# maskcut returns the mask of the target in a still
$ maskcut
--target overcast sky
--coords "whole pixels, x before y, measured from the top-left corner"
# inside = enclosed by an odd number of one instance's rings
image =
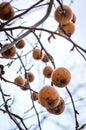
[[[57,36],[56,39],[51,39],[51,43],[48,43],[47,39],[47,35],[43,37],[42,42],[44,46],[54,58],[56,66],[56,67],[63,66],[67,67],[70,70],[73,77],[69,86],[70,91],[73,92],[74,92],[76,86],[77,88],[80,83],[86,83],[85,78],[86,80],[86,69],[84,69],[86,66],[85,60],[83,58],[75,49],[73,52],[70,52],[71,47],[72,49],[72,44],[63,38]],[[84,48],[86,48],[86,35],[85,31],[86,27],[86,19],[85,15],[86,11],[86,0],[74,0],[73,4],[71,4],[71,8],[75,14],[77,19],[75,26],[76,28],[75,32],[71,37],[76,43]],[[10,94],[12,94],[12,97],[15,97],[15,103],[12,108],[14,112],[15,112],[21,116],[23,116],[23,112],[29,109],[31,105],[30,97],[28,96],[29,92],[25,92],[21,90],[19,89],[21,88],[16,88],[15,86],[11,88],[11,83],[10,85],[3,82],[1,84],[6,87],[3,90],[7,93]],[[57,130],[58,127],[59,129],[60,130],[64,130],[58,126],[61,121],[63,121],[63,125],[65,129],[69,126],[68,121],[69,119],[71,124],[69,130],[74,130],[72,126],[76,122],[73,122],[74,120],[69,113],[73,112],[71,104],[68,105],[67,106],[65,112],[60,116],[59,117],[51,115],[49,115],[49,117],[47,121],[42,124],[42,130],[47,130],[48,128],[51,130]],[[13,124],[7,116],[1,112],[0,113],[0,129],[3,130],[12,130]],[[27,8],[33,2],[38,0],[32,0],[29,2],[28,3],[29,0],[13,0],[12,5],[15,7],[22,9]],[[20,64],[17,63],[19,62],[15,62],[15,64],[7,70],[6,68],[6,72],[5,77],[7,77],[7,79],[13,80],[16,74],[15,72],[17,71]],[[45,22],[46,24],[44,25],[45,29],[47,27],[51,29],[51,30],[55,30],[55,29],[57,25],[56,21],[53,18],[52,20],[53,14],[54,13],[52,13],[50,18]],[[29,21],[32,15],[30,13],[30,17],[26,17],[27,21],[26,25],[31,24],[32,24],[36,17],[40,18],[41,14],[44,10],[43,8],[42,10],[38,12],[39,14],[38,16],[37,13],[31,21]],[[70,99],[67,99],[68,96],[65,90],[59,90],[59,91],[66,100],[66,103],[70,101]],[[74,99],[77,99],[77,96],[79,99],[79,95],[79,94],[84,93],[81,95],[80,96],[83,97],[85,96],[85,93],[83,89],[82,90],[81,88],[82,92],[78,90],[76,93],[77,95],[78,96],[74,95]],[[37,85],[39,86],[40,84],[42,85],[43,83],[37,79],[37,78],[41,76],[39,74],[38,77],[36,77],[37,83],[36,81],[32,84],[32,88]],[[84,103],[86,106],[86,101],[83,101],[83,103],[79,102],[79,105],[77,102],[76,105],[78,109],[79,107],[80,104],[83,107],[83,109],[84,113],[85,111]],[[81,121],[79,116],[79,120],[81,124],[85,122],[86,124],[86,116],[85,118],[83,113],[81,116]],[[42,68],[41,63],[42,62],[40,62],[36,64],[36,67],[38,70],[40,72],[44,66],[44,64]],[[68,5],[70,4],[69,0],[64,0],[64,4]],[[38,104],[37,107],[38,112],[41,109],[45,110]],[[6,61],[2,61],[2,59],[0,59],[0,63],[6,64],[8,62]],[[37,121],[37,118],[34,118],[31,120],[33,123],[34,119]],[[29,40],[30,40],[34,37],[31,36]],[[34,71],[34,66],[32,70],[36,73],[36,71]],[[34,89],[38,91],[38,87]],[[26,120],[26,123],[27,125],[30,120],[27,122]],[[7,90],[6,88],[8,85],[9,87]],[[82,113],[81,109],[78,111]],[[44,115],[48,114],[50,113],[44,113]],[[27,47],[25,51],[29,50],[28,49]],[[30,115],[34,113],[32,112],[31,112]],[[32,59],[31,62],[32,60],[34,64],[35,63]],[[3,1],[1,0],[0,0],[1,3]],[[66,114],[67,112],[67,116],[66,118]],[[59,120],[58,122],[55,121]],[[78,81],[81,80],[80,82]],[[78,82],[77,84],[75,83]],[[29,104],[30,106],[27,105]],[[18,105],[19,103],[19,107]]]

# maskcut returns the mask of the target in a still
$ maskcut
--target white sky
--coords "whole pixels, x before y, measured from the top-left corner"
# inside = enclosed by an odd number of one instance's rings
[[[56,67],[63,66],[67,67],[70,70],[73,77],[69,86],[69,89],[73,92],[75,88],[73,87],[79,87],[78,85],[85,82],[86,84],[85,78],[86,80],[86,69],[84,69],[86,65],[85,60],[80,55],[77,51],[70,52],[70,50],[72,46],[73,45],[66,40],[62,38],[57,36],[56,39],[57,40],[51,39],[51,43],[48,43],[47,40],[47,35],[48,37],[47,33],[46,36],[43,36],[42,42],[44,46],[54,58],[56,66]],[[71,7],[73,11],[76,15],[77,19],[75,26],[76,26],[76,30],[72,37],[73,41],[77,42],[76,43],[84,48],[86,48],[86,38],[85,33],[86,23],[86,19],[85,15],[86,11],[86,0],[74,0],[74,2],[71,6]],[[20,90],[20,88],[16,88],[14,85],[12,88],[11,84],[5,84],[3,81],[2,83],[4,87],[5,85],[4,91],[12,94],[12,96],[15,96],[16,94],[15,100],[15,104],[13,108],[13,110],[22,116],[24,111],[28,110],[31,107],[27,104],[31,105],[31,103],[28,96],[29,92],[25,92]],[[71,125],[69,130],[74,130],[71,126],[73,126],[73,120],[70,114],[65,117],[67,110],[71,110],[71,104],[66,107],[65,113],[58,117],[52,115],[52,119],[49,115],[50,119],[59,120],[60,123],[64,117],[63,124],[63,125],[68,127],[69,125],[67,121],[70,119],[71,123]],[[3,130],[10,130],[12,124],[11,124],[10,120],[5,117],[1,111],[0,114],[0,129]],[[12,66],[10,71],[6,69],[6,73],[5,77],[7,77],[7,79],[13,80],[16,74],[16,72],[19,66],[17,61],[16,63],[15,61],[15,65]],[[26,8],[29,6],[30,2],[27,1],[29,0],[14,0],[12,3],[13,6],[16,7],[23,9],[21,8]],[[45,27],[52,29],[50,30],[55,30],[55,29],[57,25],[56,21],[50,17],[46,22],[46,23]],[[51,122],[47,121],[42,125],[42,130],[47,130],[49,127],[50,129],[51,130],[57,130],[57,128],[55,124]],[[29,21],[29,25],[33,23],[36,18],[40,18],[41,14],[44,10],[38,12],[39,14],[40,15],[35,15],[32,19],[32,15],[26,17],[27,21],[27,26]],[[43,81],[42,83],[40,78],[40,83],[38,79],[41,75],[40,73],[33,84],[32,82],[32,88],[34,88],[34,86],[38,85],[38,87],[34,89],[38,91],[40,84],[43,85]],[[58,89],[59,91],[66,100],[66,102],[71,100],[67,99],[68,95],[64,95],[66,94],[65,90]],[[41,71],[45,65],[41,66],[41,62],[37,63],[36,64],[37,70]],[[76,104],[76,105],[78,109],[80,104],[83,108],[83,111],[85,111],[84,104],[86,105],[86,100],[85,103],[83,100],[83,103],[80,102]],[[83,113],[82,115],[80,115],[82,120],[81,121],[79,116],[79,119],[80,123],[84,123],[85,122],[86,124],[86,116],[85,118]],[[77,95],[80,94],[80,96],[84,97],[85,95],[85,91],[82,89],[81,88],[83,95],[81,95],[81,91],[77,90]],[[69,4],[69,0],[64,0],[64,4],[70,5]],[[2,59],[0,59],[0,62],[4,64],[6,64],[7,61],[2,61]],[[38,111],[39,109],[43,109],[42,107],[38,105],[37,107]],[[28,38],[30,40],[34,37],[32,36]],[[31,0],[31,3],[35,1],[38,1],[36,0]],[[28,51],[28,44],[26,48],[26,51]],[[35,63],[36,62],[31,59],[29,60],[34,62],[32,63]],[[76,95],[74,95],[74,99],[77,99]],[[5,120],[7,119],[8,120],[6,124]],[[78,110],[82,113],[81,109]],[[58,130],[64,130],[62,129],[58,128],[60,129]],[[1,0],[0,0],[1,3],[3,1]],[[7,90],[6,87],[9,87]],[[28,61],[30,65],[31,65],[29,61]],[[37,73],[36,71],[35,69],[35,73]],[[13,70],[11,69],[16,68]],[[23,103],[24,105],[24,106],[22,105]],[[5,122],[5,126],[4,123],[4,121]],[[36,11],[35,14],[37,13]],[[33,70],[34,72],[34,67]],[[39,67],[40,65],[40,69]],[[19,107],[18,105],[19,103]],[[84,118],[84,122],[83,121]]]

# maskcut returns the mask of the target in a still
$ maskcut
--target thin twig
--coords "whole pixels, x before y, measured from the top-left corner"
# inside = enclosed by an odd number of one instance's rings
[[[79,124],[77,118],[77,114],[79,114],[75,107],[75,106],[72,95],[71,94],[67,87],[66,88],[66,89],[70,97],[73,107],[75,117],[75,121],[76,127],[75,125],[76,130],[78,130]]]

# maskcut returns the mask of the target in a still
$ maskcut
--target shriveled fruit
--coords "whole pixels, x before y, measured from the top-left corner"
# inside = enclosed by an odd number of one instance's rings
[[[14,79],[14,83],[18,84],[19,85],[24,86],[25,84],[25,79],[20,76],[19,76]]]
[[[16,43],[16,48],[21,49],[25,46],[25,41],[22,39]]]
[[[34,92],[33,91],[32,96],[33,101],[37,101],[38,99],[38,93]]]
[[[0,3],[0,19],[4,20],[8,20],[12,18],[13,17],[15,13],[13,8],[9,2],[4,2]]]
[[[71,74],[68,69],[64,68],[65,67],[61,67],[56,69],[52,72],[51,79],[52,81],[55,86],[62,88],[62,87],[66,87],[69,83],[71,79]]]
[[[64,25],[62,25],[62,26],[58,28],[58,32],[61,34],[71,36],[75,31],[75,26],[73,22],[69,22],[68,24]]]
[[[53,114],[58,115],[63,113],[65,109],[65,103],[62,97],[60,97],[60,103],[54,108],[50,109],[50,108],[46,110],[50,113]]]
[[[46,78],[50,78],[53,71],[53,68],[50,66],[45,66],[43,70],[43,73]]]
[[[56,107],[59,103],[60,101],[60,97],[58,92],[54,87],[47,85],[43,87],[39,92],[39,101],[41,104],[43,106],[47,108],[51,108]]]
[[[16,48],[14,46],[12,47],[6,51],[1,54],[4,58],[13,58],[15,56],[16,52]],[[2,46],[2,49],[7,47],[9,44],[6,44]]]
[[[34,59],[38,60],[41,59],[42,55],[42,51],[40,49],[36,48],[33,50],[33,51],[32,55]]]
[[[72,11],[67,5],[63,5],[61,9],[61,6],[58,6],[57,9],[56,9],[54,14],[55,20],[63,25],[68,24],[70,20],[71,20],[73,15]]]
[[[31,72],[27,72],[27,74],[29,82],[33,82],[34,80],[34,74]]]
[[[46,63],[50,60],[48,55],[47,54],[43,54],[42,58],[40,59],[45,63]]]

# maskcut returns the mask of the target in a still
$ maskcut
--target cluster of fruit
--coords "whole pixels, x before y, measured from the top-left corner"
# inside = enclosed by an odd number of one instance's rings
[[[61,88],[66,87],[69,83],[71,79],[71,75],[68,69],[67,69],[63,67],[59,67],[61,68],[53,69],[50,65],[49,67],[48,65],[44,67],[43,72],[43,73],[46,78],[50,78],[52,83],[52,85],[47,85],[41,88],[42,89],[38,92],[33,91],[32,96],[33,101],[37,101],[38,100],[43,107],[45,107],[48,112],[53,114],[58,115],[62,113],[63,111],[64,113],[65,106],[65,102],[64,100],[57,90],[53,85],[57,86],[55,87],[59,87]],[[20,86],[21,89],[25,90],[29,89],[28,81],[30,83],[34,81],[34,75],[31,71],[27,72],[27,79],[25,79],[21,76],[19,76],[14,79],[14,83],[15,83]],[[40,49],[38,48],[34,48],[36,49],[33,49],[32,53],[32,57],[36,60],[40,60],[45,63],[49,62],[49,56]]]
[[[22,38],[21,40],[17,42],[15,46],[14,46],[9,49],[7,49],[9,45],[10,44],[5,44],[1,46],[2,49],[6,48],[7,50],[5,52],[1,53],[2,57],[5,58],[13,58],[16,54],[16,47],[17,49],[21,49],[25,46],[25,42]]]
[[[33,82],[35,77],[33,73],[29,71],[30,72],[26,72],[26,79],[25,79],[21,76],[19,76],[14,79],[14,83],[15,83],[21,87],[21,89],[26,90],[29,88],[28,83],[29,81],[29,83]],[[34,50],[33,48],[32,57],[36,60],[40,60],[45,63],[49,61],[49,58],[47,54],[45,53],[43,54],[41,50],[42,49],[35,48]],[[20,42],[19,41],[19,43],[20,43]]]
[[[38,93],[34,91],[33,91],[32,95],[32,99],[35,101],[38,100],[42,106],[46,108],[47,111],[51,113],[56,115],[60,114],[64,111],[65,107],[65,103],[63,99],[60,95],[56,88],[55,90],[55,88],[54,85],[61,88],[66,87],[69,83],[71,78],[71,74],[70,73],[66,68],[62,67],[55,69],[54,69],[50,66],[46,65],[43,70],[43,74],[46,78],[50,78],[51,80],[52,85],[47,85],[43,87],[42,88]],[[59,25],[58,32],[62,34],[66,34],[69,36],[70,36],[74,33],[75,29],[75,25],[74,24],[76,21],[76,17],[72,11],[69,7],[64,5],[63,7],[59,6],[56,10],[54,15],[57,22],[59,22]],[[1,4],[0,2],[0,19],[3,20],[10,20],[13,16],[14,18],[14,11],[10,3],[6,2],[2,2]],[[22,39],[16,43],[15,46],[14,46],[9,49],[7,49],[9,44],[2,45],[1,47],[2,49],[6,48],[7,50],[1,54],[3,58],[13,58],[15,55],[17,51],[16,52],[16,48],[19,49],[23,48],[25,45],[25,41]],[[30,82],[30,83],[34,81],[34,75],[33,73],[29,71],[30,72],[26,72],[27,76],[27,79],[25,79],[21,76],[19,76],[14,79],[14,83],[20,86],[21,89],[26,90],[29,88],[28,82]],[[32,57],[36,60],[40,60],[45,63],[49,62],[50,61],[50,57],[40,49],[39,48],[35,48],[34,50],[33,48]],[[3,74],[3,72],[1,69],[1,73]]]
[[[36,93],[33,94],[34,100],[39,100],[42,106],[44,106],[47,110],[49,112],[56,115],[60,114],[64,111],[65,107],[65,103],[63,99],[58,92],[54,87],[55,86],[51,86],[47,85],[48,86],[45,86],[40,90],[38,94]],[[71,75],[69,71],[65,68],[61,67],[61,68],[56,69],[52,72],[51,77],[52,83],[56,86],[61,88],[65,87],[69,84],[71,77]]]
[[[58,115],[62,113],[64,111],[65,107],[65,103],[62,97],[60,96],[58,91],[52,86],[46,85],[48,86],[45,86],[40,90],[38,95],[38,99],[41,105],[46,108],[47,111],[52,114]]]
[[[71,8],[66,5],[62,5],[64,6],[58,6],[56,10],[55,11],[54,16],[55,20],[59,23],[58,32],[61,34],[66,35],[70,37],[75,31],[75,27],[76,17],[72,10],[71,9]]]
[[[47,111],[51,113],[56,115],[60,114],[64,111],[65,107],[65,103],[63,99],[60,95],[58,91],[57,91],[53,85],[49,86],[51,85],[47,85],[43,87],[42,88],[38,93],[34,92],[32,94],[32,98],[34,101],[38,100],[42,106],[46,108]],[[54,69],[50,66],[45,66],[43,70],[43,73],[46,78],[50,78],[52,83],[53,84],[57,87],[58,87],[62,88],[67,86],[69,83],[71,79],[71,75],[68,69],[67,69],[63,67],[59,67],[61,68]],[[42,57],[42,51],[40,49],[36,49],[36,47],[33,51],[32,55],[34,59],[39,60],[37,59],[42,59],[43,55]],[[47,62],[49,61],[48,59]],[[45,59],[44,61],[46,61]]]
[[[14,79],[14,83],[15,83],[20,86],[21,89],[26,90],[29,88],[28,81],[30,83],[34,81],[34,74],[33,73],[29,71],[30,72],[25,73],[27,74],[27,79],[25,79],[21,76],[19,76]]]
[[[62,98],[57,90],[52,84],[52,86],[48,85],[47,85],[43,87],[42,88],[39,92],[40,93],[36,93],[34,91],[32,95],[34,101],[39,100],[40,104],[44,107],[45,107],[48,112],[53,114],[58,115],[64,112],[65,106],[65,102],[63,98]],[[60,88],[66,87],[69,83],[71,78],[71,75],[68,69],[61,67],[59,68],[58,68],[54,70],[53,71],[51,75],[51,79],[52,83],[57,87],[61,87]]]
[[[0,19],[3,20],[9,20],[14,17],[15,13],[14,9],[13,8],[9,2],[4,2],[0,3]]]
[[[45,63],[49,62],[49,60],[50,60],[48,55],[45,53],[43,54],[42,50],[38,48],[34,48],[36,49],[33,49],[33,51],[32,55],[35,60],[41,60]]]

